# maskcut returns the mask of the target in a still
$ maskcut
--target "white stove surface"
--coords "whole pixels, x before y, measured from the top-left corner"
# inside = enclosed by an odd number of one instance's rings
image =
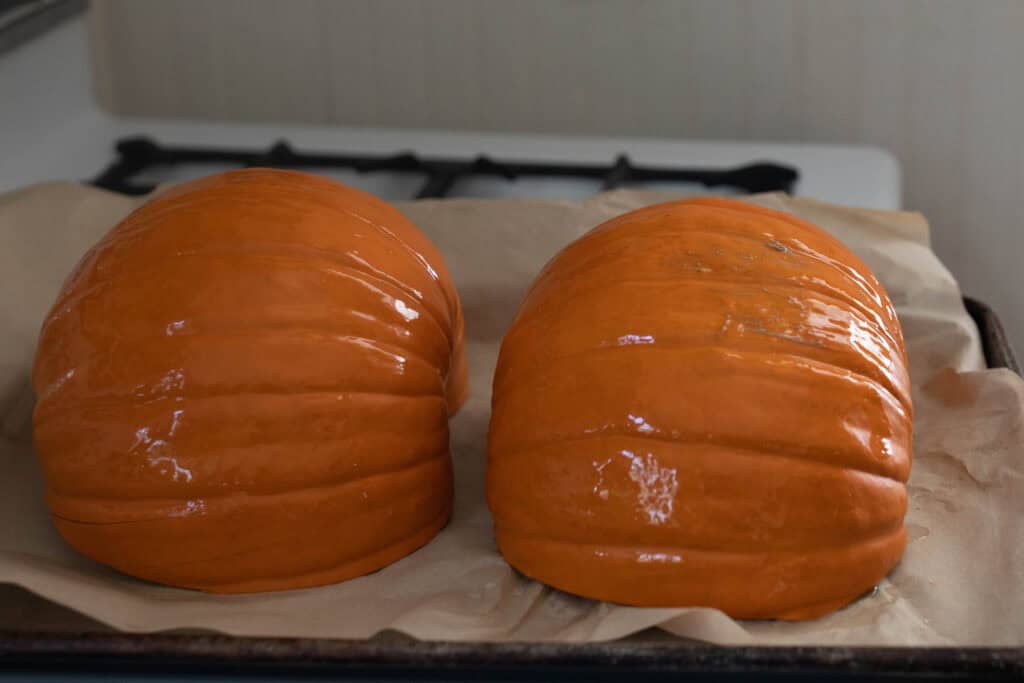
[[[0,116],[0,192],[47,180],[85,180],[96,176],[114,157],[114,142],[126,136],[146,135],[159,143],[263,150],[282,138],[298,151],[387,155],[410,150],[424,156],[470,158],[483,154],[498,160],[611,163],[620,154],[627,154],[633,164],[653,166],[727,168],[764,160],[792,166],[801,172],[796,194],[847,205],[888,209],[899,208],[901,200],[900,165],[890,153],[878,148],[852,146],[556,135],[535,135],[209,122],[118,117],[100,111],[92,101],[85,19],[80,17],[0,57],[0,92],[4,93]],[[569,179],[526,178],[515,181],[477,177],[459,182],[450,194],[462,196],[520,196],[568,198],[587,197],[600,189],[597,181]],[[390,200],[409,199],[424,181],[419,174],[371,173],[332,170],[325,173]],[[209,164],[138,176],[138,181],[180,180],[220,170]],[[723,188],[659,184],[657,188],[723,194]]]

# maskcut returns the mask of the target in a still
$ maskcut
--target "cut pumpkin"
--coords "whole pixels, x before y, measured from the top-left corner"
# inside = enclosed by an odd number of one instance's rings
[[[85,555],[129,574],[165,584],[219,592],[265,591],[331,583],[374,571],[423,545],[445,525],[452,506],[452,476],[448,445],[448,419],[468,394],[462,316],[457,295],[439,253],[407,219],[385,202],[321,177],[292,171],[253,169],[230,172],[178,186],[143,205],[107,234],[80,262],[43,325],[33,372],[35,393],[34,435],[53,519],[64,539]]]
[[[488,496],[500,551],[512,565],[530,577],[578,595],[632,605],[715,607],[737,618],[807,619],[841,607],[872,588],[900,560],[905,544],[906,482],[910,472],[912,407],[900,325],[884,289],[868,268],[842,244],[817,227],[786,214],[731,200],[697,199],[651,206],[610,220],[567,247],[547,264],[528,292],[503,343],[495,377],[489,441]]]

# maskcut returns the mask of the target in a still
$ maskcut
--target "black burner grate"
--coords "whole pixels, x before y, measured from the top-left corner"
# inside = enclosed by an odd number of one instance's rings
[[[90,183],[95,186],[130,195],[146,194],[154,189],[152,185],[132,180],[137,174],[152,168],[196,163],[237,164],[241,167],[260,166],[282,168],[300,168],[307,167],[352,169],[360,173],[389,172],[421,173],[425,180],[415,198],[445,197],[459,179],[474,176],[490,176],[511,180],[521,177],[570,177],[600,180],[604,189],[655,181],[701,184],[706,187],[726,187],[750,193],[779,191],[791,194],[799,177],[797,169],[773,163],[762,162],[726,169],[648,167],[633,164],[625,154],[619,155],[611,165],[600,164],[500,161],[484,156],[468,159],[423,157],[407,151],[393,155],[360,155],[299,152],[282,140],[264,151],[167,145],[162,145],[146,137],[131,137],[116,143],[117,159]]]

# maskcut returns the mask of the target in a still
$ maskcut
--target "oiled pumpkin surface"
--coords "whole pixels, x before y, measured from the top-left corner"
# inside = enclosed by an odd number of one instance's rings
[[[132,213],[87,254],[67,282],[43,326],[32,378],[38,398],[33,430],[53,519],[62,536],[80,552],[132,575],[164,583],[218,592],[258,591],[300,587],[343,580],[384,566],[427,542],[448,521],[452,492],[447,419],[467,396],[463,324],[457,297],[438,251],[399,211],[365,193],[304,173],[251,168],[180,185]]]
[[[871,272],[839,242],[816,227],[783,213],[728,200],[700,199],[658,205],[625,214],[594,229],[550,260],[527,294],[502,347],[495,378],[489,442],[488,492],[499,548],[514,567],[557,588],[593,598],[646,606],[712,606],[739,618],[810,618],[842,606],[870,589],[898,562],[905,545],[906,481],[910,471],[912,410],[901,329],[885,292]]]

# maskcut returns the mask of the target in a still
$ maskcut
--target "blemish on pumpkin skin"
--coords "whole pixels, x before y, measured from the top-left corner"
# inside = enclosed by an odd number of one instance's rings
[[[765,244],[768,248],[772,249],[781,253],[787,254],[791,251],[788,247],[777,240],[773,239],[769,239]]]

